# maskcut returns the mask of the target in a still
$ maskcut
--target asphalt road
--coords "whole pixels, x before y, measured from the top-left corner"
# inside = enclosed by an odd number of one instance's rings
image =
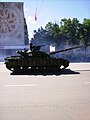
[[[10,71],[5,68],[5,65],[0,63],[0,120],[90,120],[90,63],[71,63],[67,70],[63,71],[62,73],[54,74],[42,74],[34,75],[34,73],[30,74],[23,74],[25,75],[19,74],[10,74]]]

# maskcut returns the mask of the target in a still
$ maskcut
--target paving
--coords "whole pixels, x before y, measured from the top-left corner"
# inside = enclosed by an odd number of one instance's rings
[[[10,71],[6,69],[5,65],[2,63],[0,63],[0,120],[90,120],[90,63],[70,63],[70,65],[66,70],[59,74],[48,74],[44,75],[40,74],[36,75],[32,74],[11,74],[11,72]]]

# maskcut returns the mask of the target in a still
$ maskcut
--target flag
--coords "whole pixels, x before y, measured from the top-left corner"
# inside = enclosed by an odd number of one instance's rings
[[[35,21],[37,21],[37,17],[35,13]]]

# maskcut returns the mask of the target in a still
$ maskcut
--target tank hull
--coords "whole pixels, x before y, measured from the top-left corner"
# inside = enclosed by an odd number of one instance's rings
[[[14,72],[16,71],[17,72],[21,70],[25,71],[30,70],[58,70],[67,68],[69,65],[69,61],[65,59],[61,58],[25,58],[19,59],[21,58],[16,57],[16,60],[15,57],[10,58],[12,57],[8,58],[7,58],[6,62],[5,60],[6,68]]]

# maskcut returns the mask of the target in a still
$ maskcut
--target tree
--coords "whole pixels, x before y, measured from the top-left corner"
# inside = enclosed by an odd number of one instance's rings
[[[61,19],[60,25],[62,26],[60,28],[65,38],[67,39],[69,45],[70,44],[78,44],[79,36],[79,22],[77,18],[73,18],[72,21],[69,17],[69,19],[67,19],[63,18],[65,19]]]
[[[83,34],[84,44],[87,45],[90,41],[90,19],[86,19],[86,17],[83,22]]]
[[[78,45],[82,42],[85,46],[86,45],[90,42],[90,19],[84,19],[83,23],[80,23],[78,19],[76,18],[71,19],[69,18],[70,19],[63,18],[65,19],[61,19],[60,24],[49,22],[46,24],[45,29],[39,29],[37,33],[37,31],[33,32],[35,33],[34,35],[35,39],[36,37],[40,39],[38,40],[42,40],[43,43],[43,40],[42,39],[46,40],[50,44],[51,42],[57,44],[55,45],[60,46],[62,43],[64,47],[68,42],[68,45]]]

